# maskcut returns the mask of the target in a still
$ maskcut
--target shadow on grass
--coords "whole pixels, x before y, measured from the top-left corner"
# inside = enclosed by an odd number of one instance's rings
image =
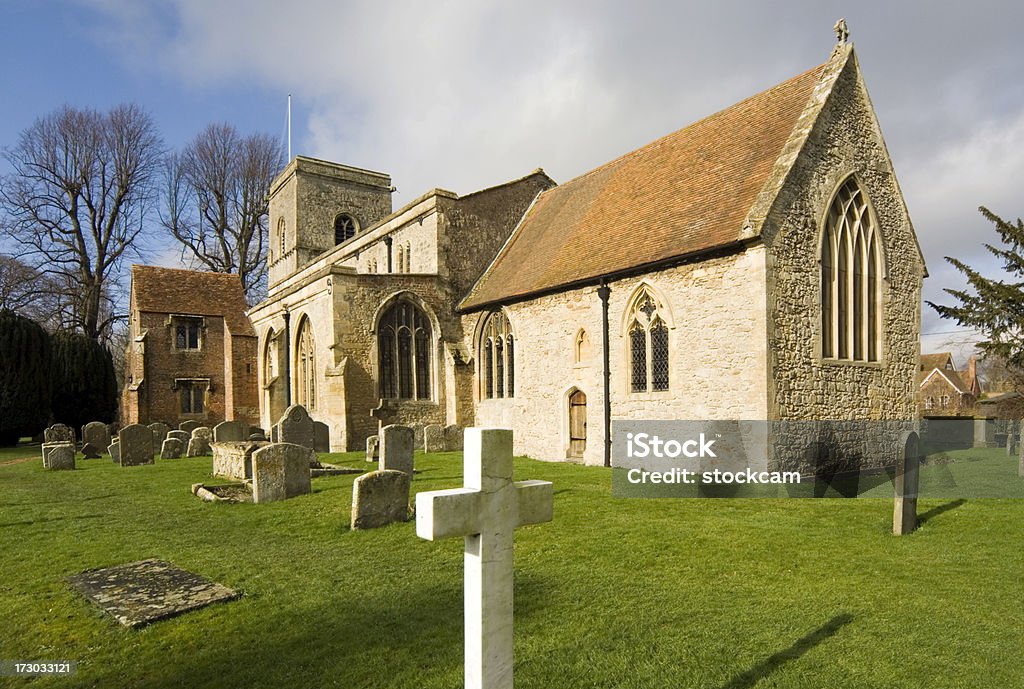
[[[836,634],[844,626],[853,620],[854,616],[848,613],[844,613],[834,617],[822,626],[814,630],[795,642],[788,648],[774,654],[752,668],[738,675],[722,687],[722,689],[749,689],[783,665],[788,662],[799,658],[810,650]]]
[[[963,497],[943,504],[918,515],[918,520],[919,524],[923,524],[932,519],[944,513],[955,509],[961,506],[967,502]]]

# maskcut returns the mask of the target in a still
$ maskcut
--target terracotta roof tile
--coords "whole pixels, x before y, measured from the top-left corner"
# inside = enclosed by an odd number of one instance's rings
[[[132,265],[132,288],[136,309],[143,312],[211,316],[220,316],[224,318],[232,334],[236,336],[255,336],[255,332],[246,314],[248,307],[239,275],[136,265]]]
[[[654,263],[740,242],[743,224],[808,102],[826,65],[822,65],[541,194],[511,238],[461,305],[470,308],[536,293]]]
[[[952,367],[952,356],[950,352],[941,353],[923,354],[920,357],[920,371],[929,372],[936,368],[944,370],[948,362]]]

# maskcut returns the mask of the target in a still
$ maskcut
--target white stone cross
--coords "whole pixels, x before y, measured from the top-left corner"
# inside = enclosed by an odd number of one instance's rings
[[[465,623],[465,689],[511,689],[513,685],[513,531],[517,526],[551,521],[553,514],[553,485],[546,481],[513,481],[512,431],[503,429],[466,428],[464,443],[464,488],[419,493],[416,498],[417,535],[428,540],[464,535]]]

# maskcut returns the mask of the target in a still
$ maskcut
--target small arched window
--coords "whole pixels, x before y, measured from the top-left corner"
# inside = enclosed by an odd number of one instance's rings
[[[310,321],[306,316],[299,327],[296,350],[296,382],[297,388],[296,402],[309,410],[316,409],[316,375],[315,348],[312,329]]]
[[[487,315],[482,328],[478,360],[481,364],[480,377],[482,384],[482,397],[486,399],[514,397],[515,387],[515,342],[508,319],[500,310]]]
[[[821,327],[822,357],[828,359],[874,362],[880,359],[881,303],[880,277],[883,273],[879,234],[866,195],[852,176],[838,190],[830,206],[823,231],[821,246]]]
[[[589,336],[585,330],[581,329],[576,336],[574,344],[574,363],[579,364],[584,362],[590,358],[590,341]]]
[[[655,299],[647,288],[643,288],[638,296],[634,299],[627,326],[627,331],[630,347],[630,392],[665,391],[669,389],[669,345],[668,328]]]
[[[400,246],[397,255],[397,271],[395,272],[401,273],[405,272],[404,265],[404,252]]]
[[[335,244],[340,244],[355,236],[357,229],[355,221],[350,215],[342,213],[336,216],[334,222]]]
[[[277,225],[277,238],[278,252],[277,259],[281,258],[285,255],[286,233],[286,223],[284,218],[280,218]]]
[[[409,242],[406,242],[404,250],[405,256],[405,272],[411,273],[411,247]]]
[[[379,393],[382,398],[431,400],[432,334],[430,323],[425,313],[413,303],[403,300],[395,303],[385,312],[378,325],[378,341]]]

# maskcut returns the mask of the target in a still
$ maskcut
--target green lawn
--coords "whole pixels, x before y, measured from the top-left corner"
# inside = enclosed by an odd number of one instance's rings
[[[922,500],[923,527],[909,537],[890,536],[892,500],[662,500],[612,499],[608,470],[519,459],[515,475],[555,482],[555,520],[518,530],[516,537],[516,684],[518,688],[621,687],[739,689],[749,687],[863,688],[1024,687],[1024,575],[1024,500]],[[102,460],[80,460],[75,472],[43,472],[37,446],[0,451],[0,660],[79,660],[79,674],[66,679],[0,679],[0,686],[146,687],[462,687],[462,540],[431,543],[418,539],[411,523],[363,533],[347,530],[353,476],[315,478],[311,495],[268,505],[203,503],[189,493],[189,484],[209,479],[210,458],[160,461],[149,467],[121,468]],[[156,556],[245,592],[243,598],[132,631],[117,624],[68,587],[63,578],[81,571]],[[414,491],[462,486],[461,454],[418,455]],[[358,455],[335,456],[327,461],[362,462]],[[33,461],[3,465],[3,461],[26,455]]]

